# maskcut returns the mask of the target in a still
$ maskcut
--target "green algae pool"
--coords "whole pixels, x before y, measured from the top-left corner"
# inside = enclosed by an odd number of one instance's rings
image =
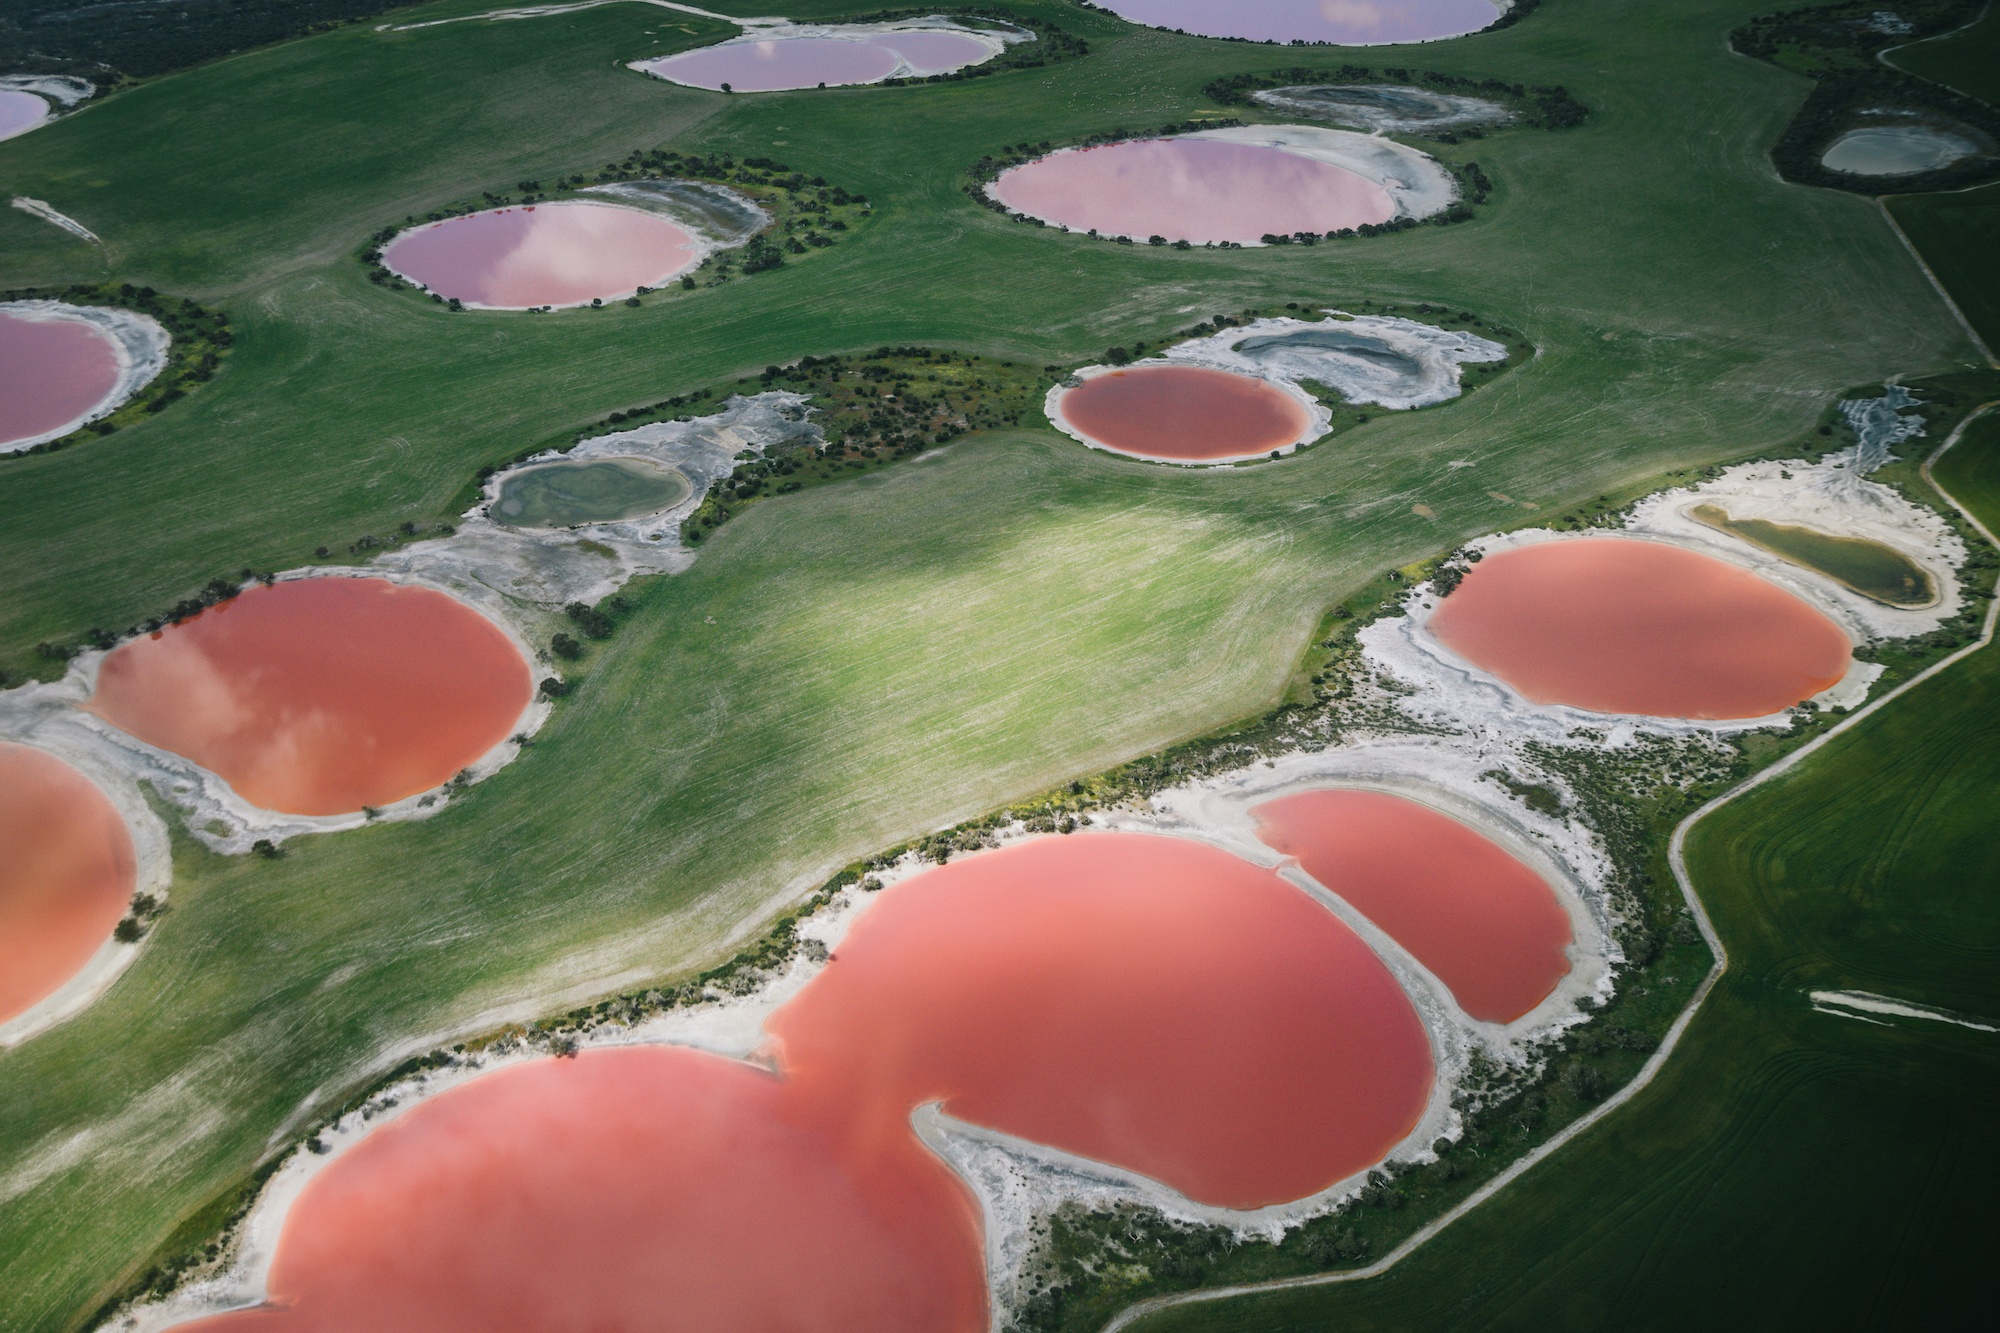
[[[490,512],[494,520],[508,527],[555,528],[587,523],[616,521],[665,510],[685,500],[693,492],[690,482],[679,472],[636,457],[557,462],[524,470],[506,479]]]
[[[1937,595],[1929,574],[1905,556],[1884,544],[1857,538],[1835,536],[1805,527],[1754,519],[1733,519],[1719,506],[1703,504],[1688,511],[1698,521],[1731,534],[1787,560],[1824,574],[1870,599],[1895,607],[1916,607],[1931,604]]]

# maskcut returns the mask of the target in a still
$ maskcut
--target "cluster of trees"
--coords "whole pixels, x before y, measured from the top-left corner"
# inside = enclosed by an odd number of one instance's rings
[[[405,0],[181,0],[174,4],[104,3],[99,0],[13,0],[0,22],[0,69],[79,74],[103,86],[107,68],[134,77],[151,77],[260,46],[361,21],[396,7]]]
[[[1493,78],[1477,79],[1434,71],[1395,67],[1378,68],[1345,63],[1332,69],[1297,66],[1261,73],[1244,73],[1215,79],[1203,87],[1204,94],[1223,105],[1244,105],[1255,91],[1311,84],[1382,84],[1419,86],[1437,91],[1480,97],[1506,105],[1526,124],[1543,129],[1561,129],[1583,124],[1589,110],[1562,85],[1526,85]]]

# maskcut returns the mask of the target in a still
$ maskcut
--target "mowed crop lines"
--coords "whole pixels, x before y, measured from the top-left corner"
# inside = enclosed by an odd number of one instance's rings
[[[522,758],[434,820],[298,841],[281,862],[176,849],[173,907],[138,963],[89,1013],[0,1059],[0,1328],[70,1327],[185,1222],[251,1171],[305,1113],[436,1040],[710,964],[794,891],[858,855],[1272,704],[1324,606],[1378,572],[1526,515],[1492,491],[1555,509],[1637,478],[1790,442],[1845,387],[1962,363],[1970,349],[1869,201],[1777,183],[1764,154],[1805,84],[1727,53],[1723,39],[1761,0],[1648,7],[1607,22],[1587,4],[1556,0],[1498,35],[1369,54],[1371,61],[1569,86],[1594,114],[1576,131],[1507,133],[1439,152],[1480,162],[1497,187],[1478,221],[1341,245],[1219,253],[1118,246],[1007,222],[963,197],[963,170],[1002,143],[1070,138],[1215,110],[1197,90],[1215,76],[1287,62],[1277,49],[1136,32],[1054,0],[1028,7],[1089,37],[1090,57],[964,83],[734,98],[677,88],[618,66],[711,30],[638,4],[386,35],[355,26],[155,80],[0,147],[0,191],[44,199],[106,238],[99,250],[14,210],[0,210],[0,287],[110,279],[156,284],[229,311],[238,338],[226,369],[199,394],[116,436],[0,468],[0,670],[45,668],[33,646],[152,616],[220,573],[294,567],[405,522],[447,522],[478,468],[618,411],[808,355],[917,343],[1065,367],[1248,305],[1440,302],[1523,331],[1538,355],[1462,403],[1376,419],[1286,464],[1195,476],[1089,454],[1039,425],[963,438],[938,457],[757,505],[721,528],[686,575],[632,586],[633,615],[579,667],[577,688]],[[627,308],[536,316],[458,313],[371,286],[354,254],[374,231],[452,200],[602,165],[651,146],[769,156],[869,196],[875,213],[838,244],[776,270]],[[405,23],[476,7],[400,12]]]

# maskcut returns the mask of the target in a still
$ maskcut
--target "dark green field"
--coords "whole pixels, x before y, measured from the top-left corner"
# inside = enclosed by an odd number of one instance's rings
[[[87,1013],[0,1058],[0,1331],[75,1329],[188,1219],[286,1145],[309,1115],[415,1051],[710,965],[848,860],[1268,708],[1282,695],[1325,608],[1389,569],[1488,531],[1687,467],[1795,445],[1850,388],[1967,365],[1976,355],[1871,200],[1779,182],[1766,155],[1809,83],[1729,52],[1723,36],[1770,0],[1552,0],[1504,32],[1354,58],[1568,88],[1592,110],[1580,129],[1508,132],[1438,152],[1481,165],[1497,188],[1475,221],[1341,244],[1210,253],[1118,246],[1011,223],[963,195],[964,169],[1005,144],[1143,127],[1218,109],[1199,92],[1215,76],[1292,62],[1281,50],[1138,30],[1057,0],[1021,4],[1089,38],[1089,57],[958,84],[734,97],[680,89],[620,67],[726,28],[638,4],[395,33],[354,26],[144,82],[0,148],[0,191],[45,200],[106,238],[102,249],[0,208],[0,288],[106,280],[148,284],[229,312],[236,345],[202,391],[116,436],[0,465],[0,671],[52,674],[34,646],[154,616],[219,575],[308,564],[316,547],[451,519],[478,468],[622,410],[798,358],[907,342],[1063,367],[1248,306],[1437,302],[1522,331],[1534,358],[1457,404],[1381,416],[1283,464],[1191,474],[1087,452],[1037,422],[972,434],[933,457],[755,504],[714,533],[689,573],[627,588],[634,610],[522,758],[432,820],[295,840],[283,860],[220,857],[180,840],[169,909],[135,966]],[[1994,1183],[1975,1150],[1994,1061],[1985,1038],[1814,1015],[1800,988],[1838,982],[1915,995],[1912,923],[1949,896],[1892,875],[1873,891],[1903,914],[1825,921],[1827,958],[1793,946],[1744,887],[1726,931],[1747,952],[1650,1098],[1507,1191],[1386,1283],[1326,1298],[1395,1326],[1512,1317],[1697,1321],[1697,1274],[1743,1313],[1854,1315],[1853,1283],[1967,1256],[1980,1235],[1954,1202]],[[873,220],[785,268],[624,309],[462,314],[370,284],[356,254],[381,227],[522,180],[597,169],[652,146],[772,156],[871,198]],[[1959,766],[1976,782],[1984,657],[1889,712],[1821,761],[1901,828]],[[1747,850],[1832,797],[1783,808],[1748,802],[1724,816]],[[1898,727],[1935,740],[1889,782],[1857,756]],[[1787,859],[1893,845],[1849,818]],[[1594,1287],[1575,1274],[1612,1251],[1650,1276],[1640,1297],[1627,1268]],[[1702,883],[1733,884],[1713,830],[1700,841]],[[1952,1005],[1992,1013],[1966,953]],[[1825,883],[1798,871],[1775,902],[1802,913]],[[1980,926],[1938,922],[1953,959]],[[1914,1312],[1934,1289],[1911,1279],[1892,1296]],[[455,0],[394,22],[485,9]],[[824,0],[793,15],[868,9]]]

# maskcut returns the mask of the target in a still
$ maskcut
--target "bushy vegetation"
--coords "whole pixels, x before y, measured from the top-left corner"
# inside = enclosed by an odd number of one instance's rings
[[[98,0],[15,0],[0,17],[0,69],[76,73],[101,82],[109,70],[137,78],[154,76],[285,39],[326,31],[387,12],[409,0],[183,0],[175,4],[103,3]]]

